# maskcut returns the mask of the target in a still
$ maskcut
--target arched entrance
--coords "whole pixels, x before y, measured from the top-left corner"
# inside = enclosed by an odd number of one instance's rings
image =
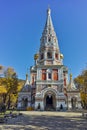
[[[71,103],[72,109],[76,109],[76,104],[77,100],[76,97],[72,97],[71,99]]]
[[[46,106],[53,106],[53,99],[52,95],[47,95],[46,100]]]
[[[47,92],[45,95],[44,100],[44,104],[45,110],[49,111],[57,109],[56,108],[56,97],[54,93],[52,92]]]
[[[26,98],[24,99],[23,97],[22,102],[22,106],[24,109],[27,108],[28,104],[28,99]]]

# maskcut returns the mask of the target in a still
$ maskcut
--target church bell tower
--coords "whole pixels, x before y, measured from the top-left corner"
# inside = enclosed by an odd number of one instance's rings
[[[68,71],[67,67],[63,65],[63,54],[60,53],[60,51],[58,41],[54,28],[52,21],[51,14],[51,10],[49,7],[47,10],[47,16],[45,26],[40,40],[40,44],[39,53],[34,55],[35,62],[35,66],[33,66],[30,68],[31,80],[32,87],[36,88],[35,99],[35,109],[37,109],[40,107],[41,110],[47,110],[48,108],[49,105],[51,109],[55,109],[55,110],[59,109],[60,106],[65,107],[66,107],[66,100],[65,89],[67,85],[68,77]]]
[[[44,65],[60,65],[64,64],[62,62],[63,56],[60,52],[59,45],[58,46],[58,41],[53,25],[51,17],[51,10],[49,7],[47,10],[47,15],[46,22],[42,35],[40,42],[39,57],[39,64]]]
[[[28,75],[26,75],[26,82],[21,91],[18,95],[18,109],[27,110],[31,108],[32,107],[36,110],[48,110],[52,111],[57,110],[55,111],[69,109],[74,109],[81,108],[81,102],[80,95],[80,91],[76,88],[74,83],[72,79],[72,75],[70,75],[70,81],[68,85],[68,69],[63,63],[63,54],[61,54],[59,46],[58,39],[56,35],[52,21],[51,14],[51,10],[49,7],[47,10],[47,16],[45,25],[40,41],[40,46],[39,51],[38,53],[34,55],[35,65],[30,67],[30,83],[28,80]]]

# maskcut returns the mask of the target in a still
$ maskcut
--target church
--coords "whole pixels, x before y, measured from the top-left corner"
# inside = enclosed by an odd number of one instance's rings
[[[34,66],[30,67],[30,82],[28,79],[28,74],[26,74],[26,81],[21,91],[19,92],[18,97],[18,101],[17,108],[21,110],[27,110],[27,108],[31,107],[35,110],[53,110],[57,111],[59,110],[76,109],[81,108],[81,103],[80,92],[76,87],[74,83],[72,78],[72,74],[70,74],[70,78],[68,81],[68,69],[63,63],[63,55],[60,50],[58,41],[54,27],[52,21],[51,14],[51,10],[49,7],[47,10],[47,16],[45,26],[43,30],[42,35],[40,41],[40,45],[39,52],[36,54],[34,56],[35,63]]]

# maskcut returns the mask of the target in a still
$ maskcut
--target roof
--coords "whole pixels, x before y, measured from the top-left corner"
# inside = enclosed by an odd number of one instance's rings
[[[26,81],[22,89],[21,88],[21,92],[30,92],[31,90],[31,86],[28,79],[28,74],[26,74]]]
[[[22,92],[30,92],[31,90],[31,86],[27,84],[25,85],[24,85],[21,91]]]

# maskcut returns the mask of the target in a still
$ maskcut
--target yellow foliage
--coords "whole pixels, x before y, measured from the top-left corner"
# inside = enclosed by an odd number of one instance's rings
[[[83,108],[87,108],[87,69],[85,69],[82,73],[81,75],[80,75],[76,78],[74,80],[80,90],[81,99]]]
[[[33,111],[35,109],[32,107],[27,107],[27,111]]]
[[[84,83],[84,80],[82,76],[81,75],[74,79],[75,82],[81,85]]]
[[[11,94],[11,100],[14,104],[16,102],[17,98],[17,96],[13,94]]]
[[[87,93],[86,93],[82,91],[81,91],[80,95],[81,93],[81,99],[84,104],[84,101],[87,105]]]
[[[0,86],[0,94],[7,93],[7,91],[5,87],[4,86]]]
[[[24,80],[19,80],[18,82],[18,86],[17,90],[19,93],[22,88],[25,82]]]

